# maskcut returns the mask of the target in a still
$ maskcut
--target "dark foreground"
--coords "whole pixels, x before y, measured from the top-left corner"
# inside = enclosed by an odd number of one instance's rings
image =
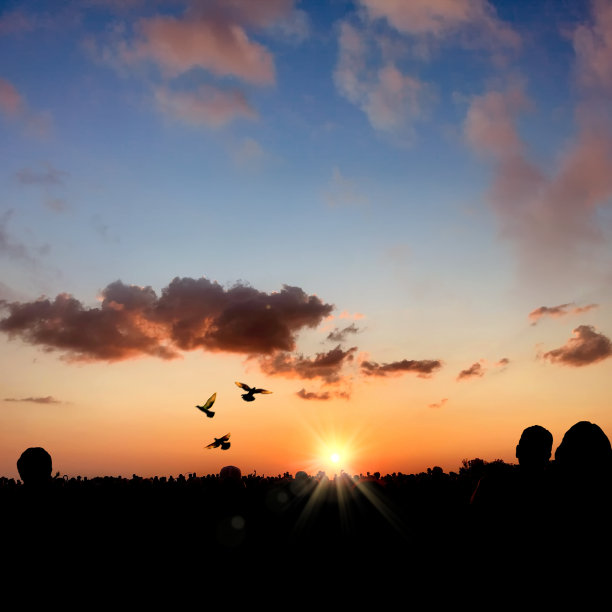
[[[3,478],[0,487],[4,553],[20,563],[64,559],[66,572],[77,575],[87,567],[122,575],[145,575],[160,571],[205,575],[211,569],[230,563],[233,571],[240,567],[263,572],[310,566],[315,573],[322,570],[340,572],[352,567],[366,573],[400,565],[404,571],[456,567],[472,562],[533,565],[537,568],[559,561],[564,554],[569,564],[578,549],[584,562],[596,551],[610,552],[610,481],[605,475],[572,477],[559,473],[553,462],[545,472],[530,476],[518,466],[472,460],[457,473],[446,474],[438,467],[421,474],[354,477],[343,475],[332,480],[309,476],[266,478],[252,476],[153,478],[54,479],[40,487],[28,487]]]

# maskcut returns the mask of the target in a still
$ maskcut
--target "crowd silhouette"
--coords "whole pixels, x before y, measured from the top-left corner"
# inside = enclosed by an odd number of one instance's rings
[[[52,457],[43,448],[27,448],[17,462],[20,480],[0,478],[0,503],[4,516],[4,547],[18,557],[36,549],[69,551],[73,559],[114,557],[117,565],[136,563],[139,568],[168,559],[190,558],[193,552],[211,559],[292,560],[332,554],[348,563],[401,558],[405,566],[445,560],[476,559],[530,559],[533,564],[542,563],[540,551],[567,551],[570,545],[585,548],[610,544],[612,452],[609,439],[597,425],[583,420],[569,429],[552,457],[553,437],[545,428],[535,425],[524,429],[516,447],[517,465],[497,461],[465,460],[458,472],[446,473],[438,466],[419,474],[371,474],[309,475],[303,471],[273,476],[243,475],[238,467],[227,465],[216,475],[197,476],[194,472],[176,477],[61,477],[58,471],[53,477]]]

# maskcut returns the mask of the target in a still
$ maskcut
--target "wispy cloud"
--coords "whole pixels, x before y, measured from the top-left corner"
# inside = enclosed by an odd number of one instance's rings
[[[438,402],[436,403],[432,403],[427,406],[430,408],[437,409],[441,408],[448,402],[448,398],[443,398]]]
[[[582,325],[573,330],[574,337],[569,339],[562,347],[544,353],[542,357],[553,363],[557,363],[570,366],[579,367],[592,364],[606,359],[612,355],[612,341],[602,333],[598,333],[593,326]]]
[[[39,137],[43,137],[47,136],[51,128],[52,122],[50,117],[47,113],[35,112],[29,108],[24,97],[16,88],[12,83],[5,79],[0,78],[0,116],[4,116],[8,120],[22,124],[28,134]]]
[[[539,320],[544,317],[560,318],[568,315],[581,314],[589,311],[598,307],[598,304],[591,304],[580,307],[574,305],[574,303],[567,303],[552,307],[542,306],[530,312],[528,318],[532,321],[532,325],[536,325]]]
[[[56,399],[51,396],[44,397],[37,397],[15,398],[4,398],[4,402],[22,402],[44,404],[58,404],[62,403],[61,401]]]
[[[457,381],[481,377],[485,375],[485,370],[480,362],[474,362],[470,367],[459,372],[457,377]]]
[[[13,237],[9,232],[7,227],[10,220],[15,212],[11,209],[0,215],[0,256],[4,256],[10,259],[21,261],[28,264],[34,264],[36,259],[27,246]]]
[[[365,361],[361,363],[361,372],[367,376],[383,377],[387,376],[400,375],[407,373],[414,373],[423,378],[429,377],[436,371],[442,367],[442,362],[439,360],[410,360],[404,359],[404,360],[388,363],[381,364],[370,361]]]
[[[574,32],[572,39],[576,56],[575,71],[579,97],[574,113],[576,126],[575,135],[553,163],[548,165],[535,163],[517,128],[520,114],[532,107],[520,84],[511,84],[504,90],[491,90],[473,99],[464,125],[466,137],[470,144],[494,163],[494,175],[489,194],[489,201],[498,218],[502,236],[510,241],[516,249],[522,276],[542,282],[559,278],[560,274],[588,274],[592,269],[592,259],[604,255],[605,237],[598,221],[599,210],[610,206],[612,191],[612,124],[609,113],[609,95],[612,90],[612,10],[610,3],[597,0],[591,4],[592,14],[590,22],[580,25]]]
[[[24,185],[33,185],[52,186],[63,185],[65,177],[69,174],[56,168],[48,162],[45,166],[44,170],[38,170],[26,167],[21,169],[14,174],[15,179],[20,183]]]
[[[336,328],[327,335],[326,339],[335,342],[344,342],[350,334],[356,334],[360,331],[358,327],[353,323],[350,324],[342,329]]]
[[[326,401],[331,399],[331,395],[329,391],[321,392],[308,392],[303,388],[295,394],[302,399],[307,400],[311,400]]]
[[[189,91],[177,92],[164,87],[158,88],[155,93],[157,103],[160,110],[174,118],[193,125],[205,125],[216,128],[221,127],[238,118],[253,119],[257,117],[257,113],[247,101],[245,96],[241,91],[234,89],[225,90],[209,85],[203,85],[193,92]]]

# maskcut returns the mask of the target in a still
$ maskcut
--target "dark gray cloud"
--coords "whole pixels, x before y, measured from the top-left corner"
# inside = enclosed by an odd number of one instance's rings
[[[327,335],[326,339],[335,342],[344,342],[349,334],[355,334],[360,331],[358,327],[352,322],[350,325],[342,329],[336,328],[331,332]]]
[[[460,372],[457,378],[458,381],[472,378],[484,376],[485,370],[479,362],[476,362],[466,369]]]
[[[0,320],[0,331],[48,350],[59,350],[70,360],[98,360],[115,361],[146,355],[169,359],[179,356],[180,351],[201,350],[230,352],[251,355],[264,355],[295,350],[297,332],[308,327],[315,328],[333,309],[333,305],[324,303],[316,296],[306,294],[301,288],[284,285],[280,292],[266,293],[240,283],[228,289],[205,278],[194,279],[176,277],[158,296],[152,288],[126,285],[119,280],[110,284],[102,291],[102,304],[98,307],[87,307],[69,294],[60,294],[54,299],[43,298],[30,302],[4,302],[1,307],[8,314]],[[316,362],[323,372],[327,360],[323,359]]]
[[[574,305],[574,303],[567,303],[552,307],[542,306],[530,312],[528,318],[532,321],[532,325],[536,325],[539,320],[544,317],[550,317],[557,318],[574,314],[581,314],[598,307],[598,304],[590,304],[580,307]]]
[[[441,368],[442,364],[441,360],[405,360],[382,364],[379,364],[375,362],[365,361],[361,364],[361,370],[365,375],[370,376],[384,377],[390,375],[398,375],[406,373],[415,373],[420,377],[429,377],[437,370]]]
[[[272,375],[280,375],[289,378],[311,379],[320,378],[329,383],[339,382],[341,378],[341,371],[345,363],[353,361],[357,346],[344,350],[339,345],[330,351],[322,353],[317,353],[315,358],[307,358],[300,354],[294,355],[285,352],[260,359],[260,366],[263,372]]]
[[[603,334],[596,332],[594,326],[582,325],[573,330],[574,337],[569,339],[562,347],[549,351],[543,354],[543,358],[555,363],[577,367],[583,366],[598,362],[612,356],[612,344],[609,338]]]
[[[43,404],[57,404],[62,403],[61,401],[56,399],[51,396],[47,396],[43,397],[38,397],[16,398],[4,398],[4,402],[23,402]]]
[[[331,395],[329,391],[321,392],[307,392],[303,387],[300,391],[296,392],[296,395],[301,398],[307,400],[314,400],[325,401],[331,399]]]

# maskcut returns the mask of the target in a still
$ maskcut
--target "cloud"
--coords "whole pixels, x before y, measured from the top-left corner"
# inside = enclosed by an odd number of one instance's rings
[[[429,377],[443,365],[440,360],[405,360],[382,364],[379,364],[375,362],[365,361],[361,363],[361,369],[362,373],[368,376],[384,377],[390,375],[400,375],[406,373],[415,373],[420,377],[424,378]]]
[[[529,105],[520,88],[514,87],[504,92],[490,91],[472,100],[464,126],[466,138],[471,145],[494,163],[494,178],[488,195],[490,203],[498,218],[502,237],[514,243],[522,273],[527,276],[535,275],[542,279],[555,278],[561,270],[564,274],[585,262],[585,255],[596,253],[597,246],[603,246],[603,234],[597,223],[597,209],[609,204],[612,193],[612,131],[609,125],[594,114],[578,112],[578,135],[565,151],[553,172],[547,173],[530,161],[516,127],[517,115]]]
[[[508,365],[509,365],[510,361],[508,358],[503,358],[499,360],[499,361],[495,363],[495,367],[504,367]]]
[[[175,76],[195,68],[201,68],[219,77],[231,76],[256,85],[269,85],[275,82],[275,70],[272,54],[261,44],[252,40],[247,33],[248,28],[264,28],[275,24],[290,16],[293,3],[289,0],[261,0],[257,3],[234,0],[214,0],[204,3],[193,3],[181,18],[160,15],[140,20],[137,25],[137,39],[131,47],[123,46],[121,51],[124,61],[152,60],[159,65],[166,74]]]
[[[251,119],[257,118],[257,113],[250,105],[241,91],[235,89],[223,90],[210,85],[203,85],[194,92],[174,92],[162,86],[156,90],[155,95],[159,110],[179,120],[195,125],[205,125],[218,128],[240,117]]]
[[[536,277],[538,281],[557,278],[561,272],[566,279],[569,273],[580,274],[592,273],[594,258],[607,255],[605,236],[598,222],[599,211],[612,203],[612,123],[609,112],[609,98],[612,88],[612,5],[606,1],[595,0],[591,5],[591,19],[574,30],[572,40],[576,56],[575,71],[579,99],[574,111],[576,128],[575,135],[547,171],[532,162],[516,127],[519,116],[529,105],[519,86],[511,86],[505,91],[490,91],[472,101],[465,124],[466,137],[474,148],[494,160],[494,177],[489,195],[490,202],[499,219],[502,236],[514,243],[523,276]]]
[[[472,378],[484,376],[485,370],[479,362],[476,362],[466,369],[460,372],[457,378],[458,381]]]
[[[64,199],[60,198],[52,198],[45,200],[45,206],[56,213],[60,213],[64,212],[69,209],[69,205]]]
[[[0,320],[0,331],[46,350],[60,350],[68,360],[96,361],[117,361],[147,355],[167,359],[178,358],[180,351],[203,350],[258,355],[295,350],[296,334],[304,328],[317,326],[333,309],[333,305],[324,303],[316,296],[306,294],[301,288],[284,285],[280,292],[266,293],[240,283],[228,289],[205,278],[194,279],[176,277],[158,296],[152,288],[126,285],[119,280],[110,284],[102,291],[100,307],[87,307],[69,294],[60,294],[55,299],[41,298],[32,302],[14,302],[2,304],[9,315]],[[317,363],[322,373],[326,363]]]
[[[359,206],[368,204],[368,198],[364,194],[360,193],[357,185],[355,181],[343,176],[338,168],[334,167],[332,171],[332,178],[325,194],[325,199],[328,205],[332,207],[343,206]]]
[[[11,259],[21,261],[30,264],[34,264],[35,260],[27,246],[21,242],[15,241],[13,237],[8,233],[7,227],[8,223],[14,212],[11,208],[0,216],[0,256],[3,255]]]
[[[7,80],[0,78],[0,112],[10,117],[17,117],[25,108],[24,100],[15,87]]]
[[[400,0],[358,0],[366,8],[371,19],[386,19],[390,25],[400,32],[414,36],[425,35],[446,39],[452,34],[465,31],[471,35],[463,41],[469,46],[503,47],[518,48],[521,43],[520,36],[511,27],[499,20],[494,7],[485,0],[411,0],[407,2]]]
[[[541,318],[547,316],[555,318],[576,314],[582,314],[598,307],[598,304],[591,304],[581,307],[574,306],[576,307],[570,308],[575,305],[572,303],[568,303],[550,307],[542,306],[530,312],[528,318],[533,321],[531,325],[536,325]]]
[[[45,170],[40,171],[26,167],[21,169],[14,174],[15,177],[18,182],[24,185],[41,185],[45,186],[64,185],[64,179],[69,173],[57,169],[48,163]]]
[[[258,167],[267,157],[266,153],[260,144],[252,138],[247,137],[243,139],[237,147],[233,151],[233,157],[236,163],[241,167],[254,169]]]
[[[52,125],[52,121],[50,115],[44,112],[40,113],[33,112],[28,106],[24,98],[17,90],[12,83],[0,77],[0,115],[4,115],[8,119],[19,122],[24,126],[27,133],[37,137],[43,138],[48,135]]]
[[[315,358],[307,358],[300,354],[294,355],[284,352],[268,357],[262,357],[259,362],[260,367],[264,373],[271,375],[280,375],[289,378],[311,379],[320,378],[329,383],[335,383],[341,380],[341,371],[345,363],[353,361],[357,346],[344,350],[339,345],[335,348],[323,353],[317,353]]]
[[[36,27],[36,23],[33,17],[20,11],[13,11],[11,12],[6,12],[0,16],[0,36],[13,34],[17,34],[30,31]]]
[[[403,73],[390,61],[373,71],[369,66],[370,49],[366,39],[361,32],[347,22],[343,22],[340,27],[339,50],[339,58],[334,74],[334,81],[339,92],[351,102],[365,112],[372,126],[376,129],[394,134],[399,131],[410,134],[413,122],[421,117],[424,104],[429,97],[428,87],[418,79]]]
[[[365,315],[361,313],[357,312],[356,312],[352,314],[348,311],[347,310],[343,310],[338,316],[338,318],[343,319],[352,319],[357,320],[364,319]]]
[[[296,395],[301,398],[307,400],[314,400],[325,401],[330,399],[331,395],[329,391],[321,392],[320,393],[314,392],[307,392],[303,387],[300,391],[296,392]]]
[[[591,4],[594,21],[589,24],[583,24],[577,27],[573,34],[572,40],[577,59],[576,71],[579,83],[584,87],[588,89],[611,92],[612,88],[612,5],[606,0],[593,0]]]
[[[349,334],[355,334],[359,333],[359,328],[353,323],[348,326],[342,329],[336,328],[331,332],[327,335],[326,339],[335,342],[344,342]]]
[[[547,352],[543,354],[543,358],[548,360],[552,363],[557,363],[577,367],[583,366],[598,362],[612,356],[612,343],[608,337],[601,333],[596,333],[594,326],[582,325],[573,330],[574,337],[569,339],[562,347]]]
[[[51,396],[44,397],[31,397],[16,399],[18,398],[6,398],[2,401],[9,402],[27,402],[43,404],[56,404],[63,403],[59,400],[55,399]]]
[[[437,409],[442,407],[448,402],[448,398],[443,398],[439,401],[441,402],[429,404],[428,407],[431,408]]]

